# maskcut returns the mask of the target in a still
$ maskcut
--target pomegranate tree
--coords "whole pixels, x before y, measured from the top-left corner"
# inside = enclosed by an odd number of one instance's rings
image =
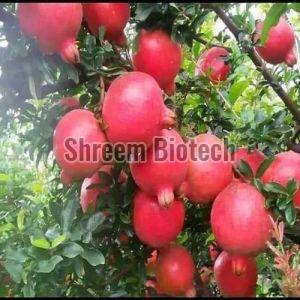
[[[79,52],[76,45],[76,41],[77,35],[80,29],[83,15],[82,7],[81,3],[19,3],[17,9],[17,16],[21,30],[27,36],[36,38],[39,48],[44,54],[51,55],[55,53],[59,53],[63,60],[69,63],[75,63],[79,61]]]
[[[276,155],[273,161],[269,167],[264,173],[262,177],[263,183],[268,183],[275,182],[284,186],[286,186],[289,180],[293,179],[300,183],[300,155],[292,151],[286,151]],[[294,203],[297,208],[300,208],[300,191],[299,187],[293,198]]]
[[[217,285],[221,292],[224,296],[235,297],[251,297],[255,296],[257,277],[257,270],[255,258],[246,256],[233,254],[232,255],[224,251],[217,257],[214,266],[214,275]]]
[[[175,245],[171,245],[168,247],[161,249],[159,254],[155,271],[156,278],[159,289],[163,294],[174,296],[181,296],[185,295],[190,296],[194,294],[193,280],[195,269],[194,261],[190,253],[183,246]]]
[[[126,45],[126,37],[124,33],[124,29],[130,17],[130,8],[129,3],[83,3],[83,7],[84,17],[87,23],[89,29],[94,36],[98,37],[99,27],[102,26],[105,28],[104,39],[115,43],[120,46]]]
[[[177,236],[181,231],[183,227],[185,215],[185,210],[183,202],[181,200],[175,199],[171,206],[167,208],[160,206],[156,198],[148,195],[141,191],[138,191],[134,199],[133,222],[135,233],[142,242],[152,247],[160,247],[168,245],[171,241],[175,240]]]
[[[146,157],[146,162],[136,162],[130,164],[131,173],[136,183],[140,188],[140,189],[153,196],[157,196],[160,205],[167,206],[171,204],[174,198],[174,190],[178,189],[184,180],[187,173],[188,165],[187,159],[183,160],[180,160],[178,149],[178,145],[185,145],[180,135],[174,130],[163,129],[160,136],[152,146],[148,149]],[[164,147],[160,146],[160,143],[165,143]]]
[[[91,111],[80,109],[76,109],[69,112],[61,118],[54,131],[53,140],[53,150],[55,158],[60,167],[74,180],[92,176],[100,167],[102,163],[102,156],[101,145],[107,141],[105,135],[101,130],[98,122]]]
[[[231,69],[230,63],[228,62],[229,52],[225,49],[221,47],[213,47],[203,52],[199,58],[197,64],[195,73],[198,75],[207,75],[211,82],[215,84],[226,80]]]
[[[223,142],[215,136],[211,134],[201,134],[187,142],[189,143],[188,147],[190,153],[188,170],[186,178],[180,188],[180,192],[191,201],[197,203],[208,203],[214,200],[217,195],[232,181],[233,177],[231,164],[229,154]]]
[[[175,113],[168,109],[164,104],[161,90],[155,80],[148,74],[140,72],[129,72],[123,74],[113,81],[108,90],[104,99],[102,112],[103,120],[105,124],[107,137],[112,143],[127,143],[144,144],[148,147],[152,145],[154,137],[160,135],[163,128],[168,128],[174,126],[175,122]]]
[[[294,49],[295,41],[295,37],[293,29],[289,23],[283,18],[281,18],[276,26],[273,26],[268,33],[266,42],[264,46],[256,45],[255,48],[258,54],[267,62],[275,65],[281,63],[285,63],[291,67],[297,63],[297,58]],[[263,26],[263,22],[260,21],[256,23],[256,31],[253,36],[254,43],[257,43],[260,38],[261,33]]]
[[[139,34],[138,39],[138,48],[133,57],[133,62],[135,70],[147,73],[153,77],[164,91],[169,95],[173,95],[176,88],[174,80],[180,69],[182,61],[182,52],[180,44],[173,41],[169,35],[164,31],[160,29],[152,30],[146,30],[142,29]]]
[[[271,237],[271,231],[272,227],[271,222],[271,216],[264,206],[264,197],[252,186],[248,184],[239,182],[233,182],[228,186],[218,195],[213,204],[211,212],[211,226],[217,243],[226,251],[230,253],[236,254],[253,255],[258,253],[266,248],[266,243]]]
[[[95,211],[96,209],[97,199],[100,194],[108,191],[108,184],[102,182],[100,175],[99,177],[99,172],[103,172],[108,174],[109,176],[111,171],[112,167],[111,165],[105,165],[100,167],[100,168],[93,176],[89,178],[85,178],[83,182],[81,187],[80,202],[83,213],[86,213],[90,207]],[[99,185],[97,186],[91,187],[93,186],[91,185]]]

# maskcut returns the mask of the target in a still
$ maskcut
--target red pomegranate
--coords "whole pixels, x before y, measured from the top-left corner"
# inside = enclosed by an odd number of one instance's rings
[[[153,77],[164,91],[169,95],[173,95],[176,88],[174,80],[180,69],[182,61],[182,50],[180,44],[173,41],[169,35],[162,30],[152,30],[146,31],[144,29],[140,31],[138,38],[138,48],[133,57],[133,62],[135,70],[147,73]]]
[[[63,108],[63,109],[67,111],[80,108],[80,103],[78,99],[73,97],[65,97],[60,100],[60,104]]]
[[[106,172],[109,176],[112,168],[112,166],[110,165],[103,165],[92,177],[88,178],[85,178],[83,182],[81,187],[80,202],[83,213],[87,212],[89,207],[91,206],[94,212],[96,209],[97,199],[100,194],[108,191],[108,186],[103,187],[97,186],[96,186],[92,188],[88,188],[92,185],[98,185],[102,184],[102,181],[100,175],[99,177],[99,172]]]
[[[229,56],[229,52],[225,49],[221,47],[213,47],[203,52],[199,58],[197,64],[195,73],[198,75],[208,75],[211,82],[215,84],[226,80],[231,69],[231,64],[225,61]]]
[[[178,150],[178,146],[181,145],[185,147],[185,145],[180,135],[174,130],[163,129],[161,135],[152,146],[148,149],[145,162],[135,162],[130,164],[131,173],[135,182],[139,187],[140,189],[153,196],[157,196],[161,206],[168,206],[174,201],[174,190],[178,189],[184,180],[188,169],[188,161],[186,157],[185,160],[180,160]]]
[[[240,161],[242,160],[246,161],[251,168],[254,175],[255,175],[261,163],[264,161],[265,157],[263,153],[257,149],[254,149],[253,152],[249,152],[247,148],[243,147],[241,148],[239,148],[234,154],[234,161],[233,165],[237,168],[239,164]]]
[[[89,177],[93,175],[100,167],[102,163],[102,149],[101,145],[106,142],[105,134],[101,130],[97,121],[92,112],[82,109],[75,109],[63,116],[56,126],[53,137],[53,150],[56,160],[60,167],[74,179]]]
[[[216,244],[214,243],[212,244],[210,244],[208,248],[211,261],[215,261],[218,256],[220,253],[220,252]]]
[[[168,245],[171,241],[175,240],[177,236],[181,231],[183,227],[185,215],[185,210],[183,202],[180,200],[175,200],[170,207],[166,208],[160,206],[156,198],[148,195],[142,191],[138,191],[134,199],[133,222],[135,232],[138,237],[143,243],[152,247],[160,247]]]
[[[83,7],[84,17],[90,30],[93,35],[98,36],[98,31],[100,26],[105,26],[105,32],[104,39],[115,43],[120,46],[126,45],[126,38],[124,34],[124,29],[130,17],[130,7],[129,3],[83,3]]]
[[[241,255],[232,255],[224,251],[218,256],[218,257],[214,265],[214,275],[217,285],[221,292],[224,296],[235,297],[237,296],[242,297],[254,297],[256,290],[257,274],[257,270],[255,258]]]
[[[76,38],[81,26],[83,14],[81,3],[19,3],[17,9],[17,16],[21,30],[25,35],[36,38],[40,49],[44,54],[51,55],[58,52],[63,60],[70,63],[74,63],[79,61],[79,52],[76,45]]]
[[[233,178],[231,161],[230,160],[230,156],[223,142],[215,136],[211,134],[201,134],[187,142],[190,153],[189,164],[186,179],[180,187],[180,192],[192,202],[204,204],[213,201],[218,194],[229,184],[230,184]]]
[[[275,182],[284,186],[286,186],[289,180],[294,179],[300,184],[300,154],[296,153],[292,151],[286,151],[276,155],[273,161],[269,167],[264,173],[262,177],[263,183]],[[296,207],[300,209],[300,189],[299,187],[294,196],[293,200]]]
[[[293,29],[289,23],[283,18],[281,18],[276,26],[273,26],[268,33],[266,42],[264,46],[255,46],[257,53],[267,62],[275,65],[284,62],[291,67],[297,63],[297,58],[294,50],[295,38]],[[253,42],[256,43],[260,39],[260,35],[263,27],[263,22],[256,22],[256,31],[253,37]]]
[[[60,174],[60,181],[64,184],[62,185],[68,186],[72,184],[73,180],[72,176],[67,173],[66,171],[62,170]]]
[[[105,96],[103,105],[102,114],[103,119],[106,126],[106,133],[109,140],[114,143],[128,143],[143,144],[148,147],[152,145],[153,138],[160,135],[163,128],[168,128],[174,126],[175,122],[175,113],[168,109],[164,104],[161,91],[157,83],[150,75],[140,72],[129,72],[120,76],[112,82]]]
[[[233,182],[228,186],[218,195],[213,204],[211,212],[211,226],[216,240],[221,248],[230,253],[248,255],[253,255],[258,253],[266,248],[266,243],[271,237],[271,232],[272,226],[270,213],[265,209],[264,204],[265,199],[254,187],[248,184],[239,182]]]
[[[157,282],[159,286],[159,290],[164,294],[173,296],[190,295],[194,289],[193,284],[193,279],[195,270],[195,266],[191,255],[184,246],[175,245],[171,245],[171,246],[161,249],[158,258],[157,265],[155,269],[155,273]]]

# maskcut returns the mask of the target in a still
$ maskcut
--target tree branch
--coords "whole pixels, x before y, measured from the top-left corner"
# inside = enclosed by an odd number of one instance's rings
[[[255,52],[253,47],[248,47],[247,52],[250,58],[256,66],[257,68],[262,74],[265,79],[273,89],[278,96],[282,99],[286,106],[293,116],[296,123],[300,124],[300,111],[298,108],[286,92],[281,86],[273,75],[269,72],[264,63],[259,56]],[[240,43],[239,36],[243,31],[242,29],[238,28],[231,18],[227,15],[225,11],[221,9],[218,5],[212,4],[202,4],[203,7],[212,9],[224,23],[227,27],[233,34],[238,42]]]

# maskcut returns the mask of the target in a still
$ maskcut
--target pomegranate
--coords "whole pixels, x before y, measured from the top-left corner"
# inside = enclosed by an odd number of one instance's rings
[[[248,184],[239,182],[233,182],[228,186],[218,195],[213,204],[211,212],[211,225],[213,233],[218,244],[226,251],[230,253],[248,255],[254,255],[265,249],[266,243],[271,237],[271,232],[272,226],[270,213],[265,209],[264,204],[265,199],[254,187]]]
[[[154,137],[160,135],[162,129],[171,127],[175,125],[175,113],[168,109],[164,104],[161,91],[157,83],[150,75],[140,72],[129,72],[120,76],[112,82],[108,90],[104,99],[102,114],[105,125],[107,126],[106,133],[109,140],[114,143],[133,143],[141,145],[151,146]]]
[[[294,50],[295,38],[293,29],[289,23],[283,18],[281,18],[276,26],[273,26],[268,33],[266,42],[264,46],[255,46],[257,53],[267,62],[274,65],[285,62],[289,66],[291,67],[297,63],[297,58]],[[253,42],[256,43],[260,39],[260,35],[263,27],[263,22],[256,22],[256,31],[253,36]]]
[[[122,184],[126,182],[128,177],[128,176],[124,170],[123,169],[120,173],[118,180],[119,183]]]
[[[257,149],[254,149],[253,152],[249,152],[247,148],[243,147],[244,148],[239,148],[234,154],[234,162],[233,164],[235,168],[238,168],[239,162],[242,160],[246,161],[251,168],[254,175],[255,175],[261,163],[264,161],[265,157],[263,153]]]
[[[67,111],[80,108],[80,104],[77,98],[71,97],[65,97],[60,100],[60,104],[63,108],[63,109]]]
[[[88,177],[92,176],[101,166],[102,162],[101,144],[106,142],[105,134],[101,131],[97,120],[90,111],[82,109],[75,109],[63,116],[56,126],[53,137],[53,151],[58,164],[70,176],[75,180],[76,179]]]
[[[289,180],[293,179],[300,183],[300,154],[296,153],[292,151],[286,151],[276,155],[273,161],[269,167],[264,173],[262,177],[263,183],[275,182],[284,186],[288,183]],[[299,187],[293,198],[294,203],[297,208],[300,208],[300,189]]]
[[[178,189],[184,180],[187,173],[188,166],[188,162],[187,158],[181,162],[178,151],[178,145],[181,145],[185,146],[181,136],[174,130],[163,129],[161,135],[152,146],[148,149],[146,157],[146,162],[135,162],[130,164],[130,169],[134,180],[140,189],[153,196],[157,196],[161,206],[168,206],[174,201],[174,190]]]
[[[88,27],[93,35],[98,36],[98,32],[100,25],[105,27],[104,39],[115,43],[120,46],[126,45],[126,38],[124,33],[124,29],[130,17],[130,7],[129,3],[83,3],[83,7],[84,17],[87,23]]]
[[[175,239],[182,229],[184,224],[185,210],[183,202],[180,200],[175,199],[172,205],[167,208],[160,206],[156,198],[148,195],[141,191],[138,191],[134,198],[133,223],[135,232],[138,237],[143,243],[152,247],[160,247],[165,246]]]
[[[71,185],[73,181],[72,176],[69,175],[66,171],[62,170],[60,174],[60,180],[63,184],[63,185],[67,186]]]
[[[147,259],[146,265],[147,275],[151,276],[155,276],[155,270],[157,262],[158,251],[156,250],[154,250],[151,252],[151,256]]]
[[[230,184],[233,178],[231,162],[230,161],[230,156],[223,142],[215,136],[211,134],[201,134],[187,142],[190,153],[188,170],[186,179],[181,186],[180,189],[181,194],[187,197],[192,202],[204,204],[213,201],[218,194],[229,184]]]
[[[207,75],[212,83],[216,84],[226,80],[231,69],[231,66],[229,62],[225,61],[229,56],[229,52],[225,49],[221,47],[213,47],[203,52],[199,58],[197,64],[195,74],[198,75]]]
[[[195,266],[191,255],[184,246],[175,245],[171,245],[171,246],[161,249],[158,256],[157,265],[155,271],[156,278],[159,289],[163,294],[167,294],[173,296],[188,295],[195,294],[195,290],[193,286],[193,279],[195,270]]]
[[[255,296],[257,277],[257,270],[255,258],[236,254],[232,255],[224,251],[218,256],[218,257],[214,265],[214,276],[218,287],[223,295],[226,296],[237,297],[235,296],[243,297],[251,297]]]
[[[108,191],[108,186],[103,187],[97,186],[96,186],[92,188],[88,188],[92,185],[100,185],[102,182],[100,175],[99,177],[99,172],[106,172],[109,176],[112,168],[112,166],[110,165],[103,165],[92,177],[88,178],[85,178],[83,182],[81,187],[80,202],[83,213],[87,212],[89,207],[91,206],[94,212],[96,209],[96,205],[98,196]],[[102,210],[102,213],[106,216],[104,211],[104,214]]]
[[[214,243],[212,244],[210,244],[208,248],[211,261],[215,261],[219,254],[220,253],[218,248],[216,244]]]
[[[169,35],[162,30],[151,30],[147,31],[143,29],[139,32],[138,41],[138,48],[133,57],[133,62],[135,70],[147,73],[153,77],[164,91],[169,95],[173,95],[176,88],[174,80],[180,69],[182,61],[182,50],[180,44],[173,41]]]
[[[21,30],[25,35],[36,38],[39,48],[44,54],[49,55],[56,53],[60,54],[61,58],[68,63],[74,63],[79,61],[79,52],[76,45],[76,38],[81,26],[83,14],[81,3],[19,3],[17,9],[17,16]]]

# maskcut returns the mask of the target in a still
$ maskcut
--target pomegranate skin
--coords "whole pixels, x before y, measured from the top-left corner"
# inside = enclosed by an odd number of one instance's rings
[[[109,140],[113,143],[129,143],[144,144],[148,147],[152,145],[153,138],[160,135],[162,129],[171,127],[175,125],[175,113],[168,109],[164,104],[161,90],[155,80],[148,74],[140,72],[129,72],[120,76],[112,82],[105,96],[103,104],[102,115],[106,127],[106,134]]]
[[[286,186],[289,180],[294,179],[300,184],[300,155],[292,151],[286,151],[276,155],[272,163],[264,173],[262,177],[262,180],[264,184],[272,182],[275,182],[284,186]],[[299,187],[293,198],[294,205],[298,208],[300,208],[300,189]]]
[[[174,80],[180,69],[182,61],[182,53],[181,44],[174,42],[168,34],[162,30],[151,30],[147,31],[142,29],[139,34],[138,39],[138,48],[133,57],[133,62],[135,70],[147,73],[153,77],[158,83],[161,88],[170,96],[174,94],[176,88]]]
[[[142,191],[138,191],[134,199],[133,222],[135,232],[139,239],[145,244],[152,247],[160,247],[168,245],[171,241],[175,240],[177,236],[181,231],[184,225],[185,211],[184,205],[181,200],[175,199],[171,206],[167,208],[161,207],[155,197],[148,195]]]
[[[130,17],[130,7],[129,3],[83,3],[83,7],[84,17],[87,23],[89,29],[94,36],[98,36],[98,30],[101,25],[105,27],[104,39],[115,43],[119,46],[122,46],[126,44],[126,38],[124,34],[124,29]]]
[[[232,255],[224,251],[217,257],[214,266],[214,275],[217,285],[221,292],[224,296],[241,297],[251,297],[255,296],[257,277],[257,268],[255,258],[241,255]]]
[[[285,63],[291,67],[297,63],[297,59],[296,55],[294,51],[295,37],[293,29],[287,21],[283,18],[281,18],[276,26],[273,26],[268,33],[268,37],[264,46],[255,46],[256,51],[260,55],[262,59],[271,64],[275,65],[281,63]],[[260,37],[261,32],[263,27],[263,22],[256,22],[256,32],[253,37],[253,41],[256,42]]]
[[[101,144],[106,142],[105,134],[100,129],[98,122],[94,116],[90,111],[82,109],[75,109],[64,115],[58,123],[54,131],[53,140],[53,149],[54,155],[59,166],[75,180],[80,178],[91,177],[100,167],[102,163],[102,147],[100,148]],[[80,147],[80,139],[83,140],[84,145],[88,144],[93,149],[92,145],[99,147],[98,151],[89,151],[91,157],[81,157],[80,153],[84,154],[87,151],[79,151],[84,147]]]
[[[71,185],[73,181],[72,176],[69,175],[66,171],[62,170],[60,174],[60,181],[64,184],[62,185],[69,186]]]
[[[221,47],[213,47],[203,52],[199,58],[197,64],[195,74],[198,75],[208,75],[211,82],[215,84],[226,80],[231,70],[231,66],[229,63],[225,62],[223,57],[229,57],[229,52],[225,49]]]
[[[180,193],[185,196],[191,201],[195,203],[205,204],[213,201],[218,194],[228,185],[230,184],[233,178],[232,167],[230,160],[230,157],[224,144],[219,138],[211,134],[201,134],[187,142],[189,143],[193,143],[197,146],[194,151],[196,160],[190,157],[187,175],[185,180],[180,188]],[[203,148],[203,155],[208,155],[208,159],[205,157],[199,157],[197,149],[201,149],[203,144],[210,151],[206,152]],[[221,159],[215,160],[213,159],[215,155],[221,155]],[[190,145],[188,149],[192,149]],[[214,151],[214,147],[216,147],[216,151]]]
[[[49,55],[56,53],[60,54],[61,58],[68,63],[75,63],[79,61],[79,52],[76,45],[76,38],[81,26],[83,14],[81,3],[19,3],[17,7],[17,19],[18,19],[21,31],[27,36],[36,38],[39,48],[44,54]]]
[[[188,168],[188,160],[180,161],[177,156],[177,146],[180,144],[185,145],[180,135],[174,130],[163,129],[161,135],[160,139],[168,145],[162,149],[159,142],[155,143],[148,149],[146,159],[147,157],[147,162],[138,162],[130,163],[130,167],[131,173],[135,182],[139,187],[140,189],[153,196],[157,196],[161,206],[168,206],[174,201],[174,190],[178,189],[184,180],[186,176]],[[168,156],[164,160],[160,160],[168,151]]]
[[[155,269],[155,273],[159,289],[162,293],[173,296],[178,296],[187,294],[191,290],[193,289],[193,280],[195,269],[194,261],[190,253],[183,246],[175,245],[171,245],[171,246],[161,249],[158,257],[157,264]]]
[[[240,148],[234,153],[234,162],[233,164],[235,168],[238,168],[239,162],[242,160],[246,161],[251,168],[254,175],[255,175],[261,163],[264,161],[265,157],[263,153],[257,149],[254,149],[253,152],[248,152],[248,149],[244,147]]]
[[[92,177],[88,178],[85,178],[82,184],[81,189],[80,199],[80,203],[83,213],[87,212],[89,207],[91,206],[94,212],[96,209],[97,199],[99,195],[108,191],[108,186],[102,187],[96,187],[89,189],[88,187],[92,185],[99,184],[103,183],[102,182],[98,172],[106,172],[109,176],[112,168],[112,166],[110,165],[103,165]]]
[[[63,109],[67,111],[75,109],[79,109],[80,107],[80,103],[78,99],[73,97],[65,97],[60,100],[60,104],[63,108]]]
[[[254,187],[248,184],[239,182],[233,182],[228,186],[218,195],[213,204],[211,212],[211,224],[212,230],[217,242],[222,249],[232,254],[254,255],[265,250],[267,241],[270,240],[272,227],[270,213],[265,209],[264,204],[265,199]]]

